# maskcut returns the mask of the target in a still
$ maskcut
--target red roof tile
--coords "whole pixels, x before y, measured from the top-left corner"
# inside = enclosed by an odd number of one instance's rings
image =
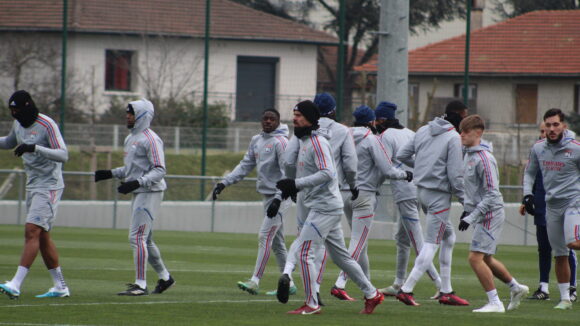
[[[528,13],[506,21],[471,32],[470,61],[470,74],[509,75],[580,75],[580,10],[562,10],[560,11],[537,11]],[[464,69],[465,34],[460,36],[422,47],[409,52],[409,73],[414,75],[429,74],[462,74]],[[364,65],[358,66],[355,70],[377,71],[377,58]]]
[[[69,0],[69,30],[77,32],[145,33],[200,37],[204,35],[205,17],[205,0]],[[278,17],[226,0],[213,0],[211,10],[211,37],[216,38],[226,38],[256,40],[272,40],[292,42],[304,42],[325,44],[338,42],[335,37],[302,24]],[[19,30],[60,30],[62,17],[62,0],[0,0],[0,30],[12,29]]]

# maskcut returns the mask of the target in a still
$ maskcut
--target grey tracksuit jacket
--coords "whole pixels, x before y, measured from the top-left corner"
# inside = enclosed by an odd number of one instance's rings
[[[288,126],[281,123],[277,129],[269,133],[262,132],[252,137],[248,149],[243,158],[231,173],[224,177],[222,182],[227,186],[238,182],[248,175],[256,166],[258,179],[256,186],[259,193],[263,195],[274,195],[277,191],[276,182],[285,178],[284,167],[284,153],[288,144]]]
[[[465,195],[464,210],[470,214],[464,218],[467,223],[472,224],[482,222],[486,216],[486,213],[495,211],[504,207],[503,197],[499,189],[499,177],[497,163],[492,153],[492,148],[490,144],[482,140],[480,145],[467,148],[464,158],[464,183]]]
[[[300,191],[303,202],[306,207],[316,212],[328,214],[342,214],[343,203],[338,184],[337,174],[334,160],[332,156],[331,145],[325,137],[326,133],[322,135],[318,134],[317,131],[313,131],[312,135],[302,137],[299,141],[300,145],[296,167],[296,176],[295,183],[298,190]]]
[[[356,151],[352,137],[349,131],[349,128],[329,118],[324,117],[319,119],[320,128],[316,131],[320,135],[325,134],[331,146],[336,169],[338,174],[339,186],[341,190],[348,190],[355,187],[356,182],[357,164],[357,160]]]
[[[36,145],[34,153],[24,153],[22,156],[25,172],[27,176],[26,190],[42,189],[43,190],[57,190],[65,188],[62,175],[62,164],[68,160],[68,152],[62,136],[57,125],[50,117],[39,113],[35,122],[27,128],[22,127],[19,122],[15,120],[8,136],[4,137],[0,137],[0,148],[5,149],[12,149],[23,143]]]
[[[141,186],[132,193],[152,192],[163,191],[167,188],[164,178],[166,172],[163,142],[156,133],[149,129],[150,124],[154,116],[154,108],[152,103],[146,99],[130,102],[135,112],[135,124],[126,138],[124,144],[124,166],[113,169],[112,173],[115,178],[122,179],[129,181],[137,180]]]
[[[546,195],[546,203],[551,205],[565,203],[580,198],[580,142],[576,141],[571,131],[565,130],[564,134],[560,142],[556,144],[551,144],[545,139],[537,141],[533,146],[530,153],[529,160],[524,173],[524,195],[531,195],[534,181],[537,171],[541,169]]]
[[[463,185],[463,169],[462,148],[459,134],[455,130],[453,126],[447,121],[438,117],[419,129],[411,141],[410,141],[397,152],[396,158],[403,163],[414,168],[414,181],[417,187],[438,191],[455,194],[461,203],[463,203],[464,194]]]
[[[402,163],[398,160],[396,158],[397,151],[413,139],[415,133],[407,128],[400,129],[390,128],[381,133],[379,139],[387,152],[387,155],[392,159],[394,167],[413,172],[412,168]],[[393,196],[396,203],[417,198],[417,191],[416,187],[412,182],[408,182],[404,180],[394,180],[391,181]]]
[[[405,171],[393,167],[392,161],[378,138],[372,132],[369,128],[363,127],[354,127],[350,129],[354,139],[358,161],[356,186],[361,190],[373,192],[377,192],[386,178],[397,179],[401,180],[406,178]]]

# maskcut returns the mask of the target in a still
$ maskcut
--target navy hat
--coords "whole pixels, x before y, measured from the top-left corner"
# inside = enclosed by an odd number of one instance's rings
[[[321,116],[326,116],[335,111],[336,107],[336,102],[332,95],[328,93],[321,93],[316,95],[313,102],[318,106]]]
[[[362,106],[357,107],[355,111],[354,110],[353,115],[355,118],[355,123],[361,124],[365,124],[365,125],[375,120],[375,112],[369,107],[365,105],[360,105]]]
[[[397,105],[391,102],[385,101],[381,102],[380,102],[376,108],[375,113],[377,119],[383,119],[392,120],[396,119],[395,112],[397,109]]]

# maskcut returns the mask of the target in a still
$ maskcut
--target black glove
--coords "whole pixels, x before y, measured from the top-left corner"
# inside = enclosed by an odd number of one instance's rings
[[[24,153],[31,152],[31,153],[35,151],[35,144],[26,144],[24,143],[20,145],[14,150],[14,154],[19,157],[21,157]]]
[[[535,205],[534,203],[535,199],[533,195],[527,195],[525,196],[524,197],[522,203],[525,207],[526,212],[531,215],[535,216]]]
[[[213,191],[212,196],[212,200],[214,200],[215,201],[220,193],[224,190],[226,186],[223,183],[219,182],[221,183],[217,183]]]
[[[282,199],[286,199],[296,194],[297,194],[298,190],[295,184],[295,180],[291,179],[282,179],[284,180],[279,180],[276,185],[276,187],[282,191]]]
[[[406,176],[405,180],[409,182],[411,182],[413,179],[413,173],[409,171],[405,171],[407,176]]]
[[[130,181],[122,183],[118,188],[118,192],[123,194],[127,194],[139,188],[140,186],[139,182],[136,180],[132,180],[134,181]]]
[[[280,207],[281,201],[280,199],[275,198],[271,203],[267,209],[267,214],[266,214],[268,218],[272,218],[276,216],[278,212]]]
[[[351,198],[352,202],[353,201],[357,199],[359,195],[359,190],[356,186],[355,188],[351,188],[350,191],[352,195]]]
[[[96,171],[95,172],[94,181],[97,182],[103,180],[111,179],[113,177],[112,172],[111,170],[98,170]]]
[[[291,194],[291,199],[295,204],[297,201],[297,194],[293,194],[292,196]]]
[[[460,222],[459,227],[458,227],[460,231],[464,231],[468,229],[470,225],[470,224],[465,221],[462,219]]]
[[[465,211],[464,210],[460,218],[461,222],[467,215],[468,217],[469,213]]]

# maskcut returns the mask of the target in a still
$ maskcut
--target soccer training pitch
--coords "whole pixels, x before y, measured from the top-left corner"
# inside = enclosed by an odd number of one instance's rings
[[[341,302],[328,294],[339,272],[333,263],[328,263],[321,292],[325,306],[320,315],[305,316],[287,315],[286,312],[302,305],[301,283],[297,274],[299,294],[291,297],[288,304],[279,304],[275,297],[266,296],[265,292],[275,288],[279,276],[273,254],[260,287],[260,294],[254,296],[237,289],[236,282],[250,277],[256,257],[257,235],[228,234],[222,233],[155,232],[155,239],[162,252],[166,264],[177,283],[164,294],[138,297],[120,297],[115,294],[125,288],[125,283],[134,281],[133,260],[127,237],[127,231],[102,229],[56,228],[52,234],[60,253],[60,262],[71,292],[71,298],[42,299],[34,298],[52,286],[52,282],[39,254],[21,290],[21,298],[12,301],[4,295],[0,297],[0,325],[249,325],[282,325],[286,324],[307,325],[458,325],[578,325],[580,321],[580,306],[570,311],[555,311],[553,307],[559,297],[552,271],[550,293],[553,300],[540,302],[525,300],[517,311],[500,314],[475,314],[470,311],[486,303],[486,296],[466,261],[468,245],[457,244],[453,259],[452,283],[456,293],[472,302],[470,307],[443,306],[428,298],[434,294],[434,286],[425,276],[415,289],[415,297],[421,307],[406,306],[392,298],[387,297],[371,316],[357,314],[363,307],[362,294],[353,282],[346,285],[350,295],[357,298],[357,302]],[[528,285],[531,293],[538,287],[536,247],[501,246],[497,255],[520,282]],[[371,240],[369,250],[373,284],[378,287],[390,285],[394,279],[395,249],[393,241]],[[17,267],[23,243],[23,227],[2,225],[0,229],[0,281],[11,279]],[[509,301],[509,291],[506,285],[497,282],[498,293],[506,305]],[[148,289],[153,290],[158,276],[148,266]],[[292,239],[286,239],[289,247]]]

